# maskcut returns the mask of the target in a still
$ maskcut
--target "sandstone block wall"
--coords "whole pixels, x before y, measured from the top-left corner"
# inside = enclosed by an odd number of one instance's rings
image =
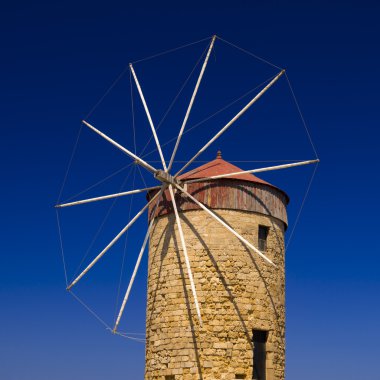
[[[145,380],[163,380],[168,379],[199,380],[247,378],[252,380],[253,358],[252,329],[262,329],[269,332],[267,344],[267,380],[284,380],[285,353],[284,266],[284,222],[272,217],[253,212],[225,210],[213,210],[237,231],[258,247],[258,225],[269,226],[266,255],[277,265],[275,269],[251,251],[221,225],[201,210],[181,211],[181,218],[202,316],[203,326],[199,326],[174,216],[170,214],[156,218],[150,241],[148,282],[146,367]]]

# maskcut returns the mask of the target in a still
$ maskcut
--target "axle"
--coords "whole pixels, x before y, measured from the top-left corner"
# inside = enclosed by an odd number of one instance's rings
[[[157,170],[155,174],[154,175],[155,178],[164,183],[173,184],[179,183],[178,182],[173,176],[166,172],[162,170]]]

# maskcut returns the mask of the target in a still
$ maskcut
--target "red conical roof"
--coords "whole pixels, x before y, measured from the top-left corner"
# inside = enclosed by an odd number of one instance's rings
[[[183,174],[178,177],[180,180],[184,181],[192,179],[198,179],[205,178],[218,175],[244,171],[242,169],[222,159],[221,153],[222,152],[218,151],[216,159],[194,169],[188,172]],[[273,185],[261,179],[250,173],[244,173],[246,174],[237,175],[226,177],[226,179],[232,179],[257,183],[269,186],[278,190],[285,194],[287,199],[289,199],[286,193],[280,189]]]

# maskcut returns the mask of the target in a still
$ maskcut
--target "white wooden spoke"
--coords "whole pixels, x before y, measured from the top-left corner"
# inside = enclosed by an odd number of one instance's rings
[[[161,188],[161,186],[156,186],[154,187],[150,187],[141,189],[137,189],[129,191],[102,196],[86,199],[72,202],[63,204],[59,204],[54,207],[58,208],[62,208],[93,202],[120,197],[139,193],[148,191]]]
[[[162,190],[156,194],[132,219],[114,238],[95,258],[83,271],[68,287],[67,289],[70,290],[100,259],[120,238],[135,222],[144,212],[155,199],[161,194],[163,190]]]
[[[201,315],[196,292],[194,281],[192,273],[186,245],[182,228],[181,221],[179,216],[177,207],[176,202],[174,197],[174,193],[172,185],[169,185],[169,189],[175,214],[177,224],[181,242],[182,249],[184,257],[188,275],[194,300],[196,310],[199,321],[202,327],[202,322]]]
[[[265,93],[280,77],[284,74],[285,70],[282,70],[275,78],[256,95],[249,103],[230,120],[222,129],[193,156],[175,175],[175,177],[181,173],[203,152],[218,138],[237,120]]]
[[[149,171],[153,173],[154,173],[158,170],[149,164],[127,149],[122,146],[112,139],[103,133],[87,122],[83,120],[82,123],[84,124],[95,132],[106,140],[128,155],[132,158],[140,165]]]
[[[156,204],[153,211],[153,215],[146,234],[140,251],[129,283],[119,313],[112,332],[116,333],[119,324],[125,308],[127,302],[134,282],[137,272],[147,244],[150,234],[154,221],[155,220],[154,215],[162,195],[162,191],[157,199]]]
[[[181,187],[179,185],[175,184],[176,187],[195,203],[221,224],[228,230],[233,234],[242,242],[250,248],[256,253],[263,259],[275,267],[277,266],[267,257],[243,237],[227,224],[212,211],[186,191]]]
[[[143,94],[142,90],[135,72],[132,64],[129,64],[130,68],[137,87],[139,93],[150,125],[156,144],[160,157],[162,162],[163,168],[166,172],[167,168],[166,163],[164,158],[155,128],[148,108]]]
[[[320,159],[314,159],[316,160],[311,160],[294,163],[274,166],[256,169],[236,172],[225,174],[202,178],[186,181],[186,183],[202,182],[203,181],[218,179],[223,178],[227,178],[232,176],[236,176],[246,174],[263,172],[277,170],[285,169],[293,167],[301,166],[311,164],[318,163]]]
[[[215,34],[212,38],[207,54],[205,59],[200,73],[195,87],[186,113],[175,145],[170,161],[168,167],[168,171],[170,171],[172,167],[179,144],[182,137],[183,133],[185,127],[191,111],[195,98],[207,65],[209,58],[211,52],[216,38]]]

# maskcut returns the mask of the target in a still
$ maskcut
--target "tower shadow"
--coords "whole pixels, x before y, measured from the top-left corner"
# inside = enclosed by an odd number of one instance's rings
[[[191,330],[192,338],[197,365],[199,380],[203,380],[202,367],[201,367],[199,351],[198,345],[195,332],[194,323],[192,316],[189,297],[185,279],[178,245],[175,233],[173,233],[173,240],[178,261],[183,286],[187,312]],[[174,227],[173,230],[174,232]]]

